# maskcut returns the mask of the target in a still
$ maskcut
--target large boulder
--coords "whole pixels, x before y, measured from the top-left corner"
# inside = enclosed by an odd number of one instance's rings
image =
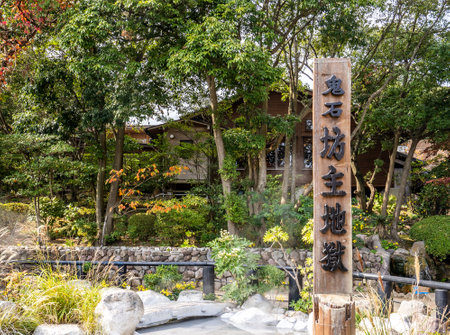
[[[247,299],[242,306],[243,309],[253,308],[257,308],[264,312],[268,313],[272,312],[273,308],[273,307],[272,303],[265,298],[265,297],[260,294],[254,294]]]
[[[219,316],[224,312],[228,304],[209,301],[195,302],[177,302],[155,305],[156,306],[145,307],[144,314],[140,320],[137,328],[146,328],[166,323],[172,321],[177,321],[185,319]]]
[[[424,315],[420,313],[415,313],[412,318],[412,322],[411,327],[415,334],[432,334],[440,332],[440,333],[444,333],[445,326],[442,321],[437,318],[430,316]]]
[[[33,334],[36,335],[83,335],[84,333],[77,324],[63,324],[57,325],[43,324],[38,326],[35,330]]]
[[[260,326],[275,326],[279,321],[277,317],[273,314],[267,313],[260,309],[255,307],[249,307],[251,308],[244,309],[236,313],[228,319],[229,321],[236,324],[256,324]]]
[[[109,288],[102,291],[101,300],[95,310],[99,327],[103,333],[110,335],[133,335],[138,324],[144,313],[144,308],[143,303],[138,294],[130,290],[126,290],[118,288]]]
[[[203,294],[201,291],[195,290],[185,290],[181,292],[180,292],[179,296],[177,300],[179,302],[191,302],[195,301],[196,302],[203,301]]]
[[[160,304],[170,303],[171,301],[168,297],[163,295],[163,294],[158,293],[151,290],[148,290],[144,291],[140,291],[136,292],[142,301],[143,302],[144,308],[148,306],[152,306]]]
[[[400,306],[397,312],[399,314],[401,314],[407,317],[411,317],[415,314],[417,313],[424,314],[426,311],[426,306],[423,302],[416,300],[406,300],[401,302]]]
[[[390,328],[398,333],[402,334],[404,333],[408,334],[411,328],[411,324],[409,320],[409,318],[402,314],[396,313],[391,313],[389,317],[390,324]]]
[[[416,241],[418,242],[414,242],[410,250],[410,255],[413,256],[418,256],[425,257],[426,255],[425,242],[423,241]]]

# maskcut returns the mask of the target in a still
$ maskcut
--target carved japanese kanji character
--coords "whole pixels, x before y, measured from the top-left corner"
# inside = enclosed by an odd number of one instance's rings
[[[334,75],[332,75],[332,77],[326,81],[326,84],[328,88],[329,89],[325,91],[321,94],[325,95],[331,92],[332,95],[336,96],[340,96],[344,94],[345,93],[343,89],[340,87],[342,82],[343,81],[339,79]]]
[[[337,181],[338,178],[342,178],[344,175],[342,172],[336,173],[336,168],[330,164],[329,168],[329,172],[325,175],[321,177],[323,178],[321,179],[330,180],[329,182],[325,182],[325,185],[331,189],[331,191],[329,192],[322,192],[321,194],[326,197],[335,196],[345,196],[346,192],[342,190],[338,191],[336,189],[344,183],[341,181]]]
[[[330,229],[333,234],[341,235],[346,233],[346,230],[343,228],[345,224],[345,217],[346,211],[341,211],[341,205],[338,203],[336,203],[336,208],[329,207],[326,203],[324,209],[324,215],[321,217],[324,221],[324,226],[320,230],[320,232],[325,233]]]
[[[337,243],[331,242],[324,242],[324,248],[322,252],[325,256],[319,261],[326,264],[322,264],[322,268],[327,271],[333,272],[339,269],[344,272],[349,270],[343,265],[341,257],[344,253],[345,246],[342,246],[340,241],[337,241]]]
[[[334,155],[337,160],[341,160],[344,157],[345,143],[340,141],[346,136],[342,133],[338,127],[333,127],[333,130],[336,136],[330,136],[328,128],[324,126],[324,136],[319,139],[324,143],[324,147],[320,154],[322,158],[326,156],[330,159]],[[334,141],[332,145],[330,151],[329,141]]]
[[[338,108],[335,108],[342,105],[342,102],[328,102],[324,104],[326,105],[324,106],[330,107],[326,112],[322,113],[322,116],[330,115],[331,117],[338,118],[342,113],[342,109]]]

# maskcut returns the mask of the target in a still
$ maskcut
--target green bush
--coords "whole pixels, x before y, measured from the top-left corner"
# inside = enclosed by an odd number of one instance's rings
[[[155,234],[155,226],[156,216],[153,214],[138,213],[131,216],[128,220],[128,225],[127,232],[129,237],[134,240],[147,241]]]
[[[178,266],[174,265],[162,265],[157,267],[156,272],[151,274],[145,274],[143,282],[145,287],[152,290],[159,292],[163,290],[173,290],[177,282],[181,281],[182,275],[178,271]]]
[[[414,202],[414,209],[416,213],[422,216],[439,215],[445,215],[449,211],[450,207],[450,182],[445,183],[446,179],[441,178],[427,182],[418,194],[417,198]]]
[[[156,214],[155,229],[158,233],[158,236],[163,244],[175,246],[183,243],[188,231],[194,233],[192,235],[200,238],[200,244],[204,244],[206,242],[202,236],[209,236],[208,232],[211,228],[208,223],[208,208],[207,199],[198,196],[188,195],[180,199],[173,199],[167,200],[161,203],[164,208],[171,208],[176,206],[180,209],[173,209],[166,212],[159,212]]]
[[[4,210],[14,212],[23,214],[27,214],[28,213],[30,209],[30,205],[28,204],[17,202],[10,202],[12,203],[8,203],[0,204],[0,208]]]
[[[446,259],[450,254],[450,216],[430,216],[414,224],[410,231],[410,236],[416,240],[423,240],[425,243],[426,249],[429,254],[440,259]]]

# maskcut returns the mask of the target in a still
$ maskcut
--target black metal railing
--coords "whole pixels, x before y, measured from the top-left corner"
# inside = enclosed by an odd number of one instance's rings
[[[205,295],[210,294],[214,294],[215,290],[214,282],[215,278],[214,268],[215,266],[214,262],[133,262],[111,261],[106,262],[96,261],[77,261],[29,260],[11,260],[6,263],[25,264],[40,264],[63,265],[74,265],[77,270],[77,278],[84,278],[83,265],[87,263],[94,265],[113,266],[117,266],[119,275],[123,278],[125,275],[129,266],[153,267],[163,265],[170,265],[199,267],[203,267],[203,292]],[[392,293],[393,283],[400,283],[404,284],[417,285],[416,279],[412,278],[364,273],[360,272],[353,272],[353,277],[358,279],[375,280],[378,282],[378,294],[385,307]],[[420,286],[427,287],[435,289],[435,300],[437,311],[437,317],[447,321],[450,315],[449,310],[449,299],[450,283],[425,280],[420,280]],[[289,283],[288,304],[290,309],[291,303],[300,299],[299,289],[293,278],[289,275]],[[297,271],[297,268],[276,266],[289,272]],[[303,277],[299,276],[300,286],[303,287],[302,278]],[[380,278],[383,284],[381,288]]]

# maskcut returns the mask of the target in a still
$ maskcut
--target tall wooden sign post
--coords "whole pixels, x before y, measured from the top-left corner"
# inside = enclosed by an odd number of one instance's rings
[[[314,335],[355,335],[355,321],[354,304],[352,300],[352,229],[351,206],[350,126],[351,82],[350,60],[346,59],[314,59],[313,113],[313,176],[314,198],[314,247],[313,251],[314,267]]]

